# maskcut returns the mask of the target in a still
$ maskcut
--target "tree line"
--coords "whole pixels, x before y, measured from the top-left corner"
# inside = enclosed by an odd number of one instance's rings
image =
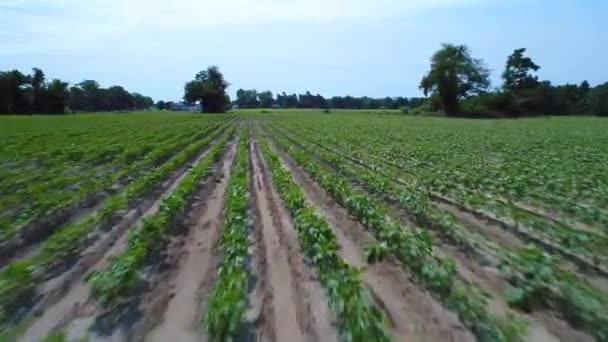
[[[428,98],[427,106],[429,111],[441,111],[450,116],[497,117],[511,117],[541,115],[566,115],[591,114],[601,116],[608,116],[608,82],[592,88],[586,80],[578,84],[570,84],[555,86],[549,81],[541,81],[536,74],[541,67],[525,54],[526,48],[515,49],[507,59],[502,75],[503,85],[490,91],[489,70],[483,61],[472,57],[470,49],[465,45],[444,44],[431,58],[431,67],[420,83],[420,88]]]
[[[241,108],[280,108],[395,109],[400,108],[411,114],[441,112],[449,116],[484,117],[512,117],[542,115],[589,115],[608,116],[608,82],[593,87],[585,80],[579,84],[553,85],[548,80],[540,80],[536,73],[542,68],[526,55],[526,48],[515,49],[508,57],[502,75],[503,85],[490,90],[490,72],[483,60],[472,57],[470,49],[465,45],[444,44],[432,57],[430,69],[421,80],[419,87],[424,92],[425,98],[388,97],[384,98],[337,96],[326,98],[318,94],[314,95],[308,91],[304,94],[287,94],[283,92],[274,96],[269,90],[263,91],[238,89],[235,100],[231,102],[226,92],[229,83],[224,79],[218,67],[213,66],[197,74],[194,80],[187,83],[184,89],[184,100],[188,103],[201,102],[203,112],[222,112],[234,106]],[[158,103],[158,108],[163,107],[163,103]]]
[[[13,70],[0,72],[0,114],[30,114],[35,113],[58,114],[75,111],[106,111],[144,109],[149,108],[154,104],[152,99],[137,93],[132,93],[119,86],[114,86],[107,88],[100,87],[99,83],[93,80],[86,80],[72,86],[58,79],[47,81],[45,74],[41,69],[33,68],[31,74],[27,75],[17,70]]]
[[[240,108],[288,108],[347,109],[385,109],[416,108],[424,103],[424,99],[420,98],[390,97],[380,98],[344,96],[334,96],[330,98],[326,98],[319,94],[313,95],[308,91],[303,94],[287,94],[283,92],[274,97],[271,91],[266,91],[258,92],[254,89],[248,90],[238,89],[236,95],[236,100],[231,104]]]

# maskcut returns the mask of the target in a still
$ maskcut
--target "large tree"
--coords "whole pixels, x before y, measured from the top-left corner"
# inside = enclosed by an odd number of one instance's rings
[[[502,75],[504,82],[503,88],[508,91],[516,91],[535,87],[539,85],[538,77],[532,74],[540,69],[540,66],[534,63],[531,58],[524,56],[526,50],[524,47],[516,50],[508,57],[505,69]]]
[[[229,103],[226,91],[229,84],[224,78],[218,67],[212,66],[206,70],[199,72],[193,81],[187,82],[184,88],[184,100],[189,103],[201,102],[202,111],[208,113],[220,113],[225,111]]]
[[[439,103],[441,107],[448,115],[457,113],[460,100],[483,92],[490,86],[489,75],[489,71],[482,60],[473,58],[468,47],[464,45],[443,44],[441,49],[434,54],[431,59],[431,68],[427,75],[421,80],[420,87],[424,92],[426,96],[430,95]]]

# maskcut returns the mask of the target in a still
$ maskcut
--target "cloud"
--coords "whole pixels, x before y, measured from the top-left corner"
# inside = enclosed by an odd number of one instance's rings
[[[472,0],[341,0],[187,0],[177,1],[155,0],[107,0],[103,1],[81,0],[3,0],[0,4],[0,17],[7,18],[13,30],[48,35],[94,33],[98,36],[121,34],[148,28],[170,30],[205,28],[212,28],[224,26],[242,26],[258,24],[282,22],[329,22],[338,20],[367,19],[380,18],[475,2]]]

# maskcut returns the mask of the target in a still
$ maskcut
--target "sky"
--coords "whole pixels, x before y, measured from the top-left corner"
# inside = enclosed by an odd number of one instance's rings
[[[483,59],[491,70],[493,88],[501,85],[500,76],[508,55],[516,48],[526,47],[529,56],[541,67],[538,76],[555,84],[576,83],[587,80],[593,85],[608,81],[608,25],[608,1],[600,0],[203,0],[0,0],[0,70],[17,69],[27,73],[34,67],[41,68],[49,78],[58,78],[73,83],[92,78],[105,87],[120,85],[158,100],[180,100],[183,94],[183,84],[209,65],[218,65],[231,85],[229,91],[232,97],[238,88],[293,93],[313,92],[326,96],[343,95],[380,97],[391,96],[422,96],[418,84],[429,67],[429,57],[444,43],[467,44],[475,57]]]

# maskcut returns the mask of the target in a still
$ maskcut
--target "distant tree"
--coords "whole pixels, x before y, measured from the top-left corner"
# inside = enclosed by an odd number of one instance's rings
[[[315,100],[314,96],[310,93],[311,92],[307,90],[305,94],[300,94],[298,97],[298,102],[297,107],[302,108],[315,108]]]
[[[133,96],[121,86],[113,86],[108,89],[107,93],[108,98],[106,102],[109,110],[125,110],[132,109],[135,105]]]
[[[272,92],[268,91],[263,91],[258,94],[259,101],[260,105],[260,107],[265,108],[269,108],[273,106],[274,102],[274,100]]]
[[[258,92],[254,89],[248,90],[238,89],[236,95],[237,96],[236,100],[236,104],[241,108],[256,108],[260,107],[260,102],[258,99]]]
[[[93,80],[85,80],[76,85],[83,90],[84,100],[83,102],[84,108],[78,108],[86,111],[93,111],[107,109],[103,107],[103,102],[101,98],[101,93],[100,86],[98,82]]]
[[[293,108],[298,107],[298,98],[296,94],[288,95],[284,92],[282,94],[278,94],[277,97],[276,101],[278,105],[282,108]]]
[[[456,113],[458,110],[459,100],[484,92],[490,86],[489,75],[489,71],[482,60],[473,58],[468,47],[464,45],[443,44],[442,48],[433,55],[431,59],[431,68],[427,75],[425,75],[421,81],[420,86],[426,96],[430,95],[437,100],[443,110],[449,115]]]
[[[45,79],[45,75],[42,70],[37,68],[32,68],[33,74],[30,76],[30,80],[32,89],[32,99],[33,111],[41,113],[45,111],[45,94],[46,90]]]
[[[516,50],[508,57],[505,69],[502,75],[504,82],[503,88],[508,91],[516,91],[535,87],[539,85],[538,77],[532,74],[540,69],[540,66],[534,63],[531,58],[523,56],[526,50],[524,47]]]
[[[11,70],[13,71],[0,72],[0,113],[17,114],[30,112],[30,101],[27,95],[27,91],[29,86],[30,81],[28,76],[23,74],[17,70]]]
[[[165,101],[159,100],[155,105],[155,107],[159,110],[164,110],[165,108]]]
[[[186,83],[184,90],[184,100],[189,103],[201,102],[203,112],[212,113],[217,113],[224,112],[229,104],[227,101],[226,90],[229,84],[224,78],[222,74],[216,66],[212,66],[205,70],[198,73],[193,81]]]
[[[68,83],[62,81],[58,79],[54,79],[48,84],[46,92],[45,100],[45,112],[50,113],[64,113],[67,101],[69,95],[68,88]]]
[[[608,82],[601,85],[599,85],[589,92],[589,100],[588,100],[590,108],[592,114],[599,116],[608,116]]]

